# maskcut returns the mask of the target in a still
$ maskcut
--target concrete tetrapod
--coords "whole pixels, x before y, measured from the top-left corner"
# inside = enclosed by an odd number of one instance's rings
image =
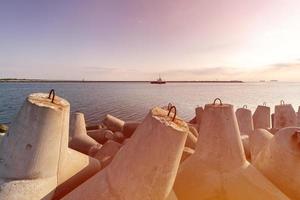
[[[86,180],[95,174],[101,169],[101,165],[99,161],[93,158],[69,148],[68,147],[69,139],[69,135],[64,133],[61,138],[60,155],[58,166],[58,185],[55,191],[55,196],[54,194],[53,200],[59,199],[71,191]],[[68,131],[69,128],[69,121],[65,126]]]
[[[176,195],[174,191],[173,189],[165,200],[178,200]]]
[[[197,130],[198,128],[196,124],[189,124],[188,122],[189,129],[192,134],[197,138],[198,136],[199,135]]]
[[[297,127],[300,127],[300,106],[298,107],[297,118]]]
[[[113,140],[119,143],[122,143],[125,139],[125,137],[123,133],[121,132],[117,132],[119,131],[113,133],[114,140],[113,138]]]
[[[97,150],[95,149],[100,149],[101,145],[96,141],[94,139],[87,135],[86,125],[85,123],[84,114],[82,113],[77,112],[71,115],[70,139],[69,144],[70,149],[71,148],[87,155],[89,155],[90,151],[90,150],[95,151]]]
[[[102,168],[106,167],[111,161],[113,158],[117,153],[121,147],[122,145],[114,141],[110,140],[109,139],[102,147],[102,148],[97,151],[93,157],[98,160],[100,161]]]
[[[275,106],[274,121],[274,128],[279,129],[286,127],[296,126],[297,124],[297,118],[296,113],[294,109],[291,104],[284,104],[283,100],[282,102],[281,100],[281,104]]]
[[[178,118],[173,121],[171,117],[167,116],[167,111],[157,107],[151,110],[142,123],[136,130],[131,138],[120,150],[114,158],[111,164],[81,185],[62,199],[67,200],[99,200],[103,199],[108,200],[163,200],[167,198],[172,189],[187,135],[188,127],[184,121]]]
[[[62,163],[62,151],[68,151],[68,141],[67,139],[64,146],[63,138],[68,139],[69,123],[69,112],[70,106],[68,102],[62,98],[53,96],[53,100],[48,98],[48,94],[36,93],[28,96],[21,108],[15,119],[10,127],[9,132],[3,139],[0,149],[0,199],[19,200],[36,200],[41,199],[45,200],[52,199],[57,186],[62,183],[61,179],[62,171],[59,167]],[[84,168],[77,167],[75,173],[69,175],[73,176]],[[84,164],[86,168],[89,164],[77,162],[77,166]]]
[[[254,129],[263,128],[263,129],[267,129],[271,128],[270,119],[271,119],[270,115],[271,115],[270,107],[268,107],[264,105],[263,106],[259,105],[256,109],[253,115],[253,121]]]
[[[204,110],[202,106],[198,106],[198,108],[197,106],[195,110],[196,116],[196,125],[197,123],[200,127],[201,121],[202,123],[203,114]]]
[[[289,199],[246,160],[241,142],[239,130],[236,117],[232,105],[224,104],[207,104],[204,109],[204,113],[196,149],[195,153],[184,162],[180,166],[174,186],[174,190],[179,200],[216,200],[220,199],[227,200],[252,200],[256,199],[261,200],[270,199],[275,200],[285,200]]]
[[[251,110],[250,110],[245,107],[244,107],[236,110],[236,116],[240,132],[243,135],[250,135],[254,128],[253,127],[253,122]]]
[[[241,135],[241,139],[245,155],[247,160],[249,161],[251,160],[250,145],[249,136],[247,135]]]
[[[55,194],[52,200],[56,200],[61,199],[65,195],[81,184],[89,178],[96,174],[101,169],[101,165],[99,161],[93,158],[81,153],[69,148],[67,148],[64,156],[61,156],[59,167],[58,176],[58,185],[55,191]]]
[[[253,165],[259,170],[280,189],[293,200],[297,200],[300,199],[300,193],[299,189],[300,179],[300,173],[299,169],[300,165],[300,128],[292,127],[288,127],[280,130],[270,139],[266,143],[261,149],[259,153],[254,156],[253,161]]]
[[[250,153],[252,158],[252,162],[254,160],[266,144],[273,138],[273,134],[268,131],[264,129],[255,129],[253,133],[250,135],[249,139]]]
[[[123,133],[126,138],[128,138],[132,136],[132,135],[140,124],[142,123],[138,122],[125,122],[123,129]]]
[[[104,144],[109,140],[114,138],[114,133],[112,131],[105,128],[100,128],[102,129],[88,131],[87,134],[96,141],[101,144]]]
[[[103,121],[103,123],[109,130],[114,131],[112,132],[118,131],[122,132],[123,130],[123,129],[125,122],[111,115],[107,114]]]
[[[69,103],[57,96],[53,104],[46,94],[31,94],[25,101],[15,119],[10,127],[9,133],[4,137],[0,148],[0,171],[1,183],[0,199],[10,199],[14,200],[25,199],[51,199],[57,184],[57,168],[59,161],[61,140],[62,134],[68,134],[68,130],[64,125],[69,123]]]
[[[195,149],[197,141],[197,137],[190,131],[188,131],[188,134],[185,146],[190,148]]]
[[[185,147],[182,155],[180,163],[184,162],[187,158],[191,156],[195,151],[195,150],[188,147]]]

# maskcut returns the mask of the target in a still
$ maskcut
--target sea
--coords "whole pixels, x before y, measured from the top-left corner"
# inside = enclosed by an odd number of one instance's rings
[[[26,83],[18,82],[12,83],[7,82],[5,83],[0,83],[0,123],[9,125],[14,119],[27,96],[32,93],[42,92],[47,93],[53,88],[57,95],[69,101],[71,106],[71,114],[78,111],[84,113],[87,125],[92,125],[99,124],[106,114],[110,114],[123,120],[128,121],[142,121],[151,108],[157,106],[164,106],[170,103],[176,106],[178,115],[182,118],[188,121],[195,116],[195,107],[212,103],[215,98],[220,98],[223,103],[233,104],[235,109],[245,106],[254,112],[257,106],[266,103],[274,112],[274,106],[280,104],[281,100],[288,104],[292,104],[296,112],[300,103],[300,83],[276,82],[214,83],[183,83],[151,84],[147,82],[70,82]]]

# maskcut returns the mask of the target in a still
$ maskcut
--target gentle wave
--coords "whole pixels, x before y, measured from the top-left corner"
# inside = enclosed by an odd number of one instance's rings
[[[273,109],[274,105],[279,104],[280,100],[284,100],[288,103],[292,103],[297,112],[300,101],[300,83],[269,83],[232,83],[228,84],[220,83],[168,83],[164,85],[154,85],[147,83],[0,83],[0,123],[9,124],[17,113],[27,95],[36,92],[47,92],[54,87],[56,94],[68,100],[71,104],[71,112],[79,111],[84,113],[88,124],[96,124],[100,122],[106,114],[111,114],[124,120],[128,121],[139,121],[143,119],[151,107],[166,105],[170,102],[177,106],[178,115],[187,120],[191,119],[194,115],[194,108],[198,105],[203,105],[211,102],[217,97],[221,98],[224,102],[234,104],[236,108],[246,105],[254,111],[257,105],[261,105],[264,102]]]

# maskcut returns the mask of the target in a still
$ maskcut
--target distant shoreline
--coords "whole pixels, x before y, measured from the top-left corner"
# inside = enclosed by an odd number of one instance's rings
[[[1,82],[8,83],[149,83],[152,81],[96,81],[70,80],[51,80],[33,79],[0,79],[0,84]],[[168,83],[245,83],[242,81],[236,80],[233,80],[229,81],[165,81]]]

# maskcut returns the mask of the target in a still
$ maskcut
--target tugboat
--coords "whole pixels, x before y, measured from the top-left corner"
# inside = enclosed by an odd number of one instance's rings
[[[152,81],[149,83],[154,84],[166,84],[166,81],[163,81],[159,75],[159,77],[156,81]]]

